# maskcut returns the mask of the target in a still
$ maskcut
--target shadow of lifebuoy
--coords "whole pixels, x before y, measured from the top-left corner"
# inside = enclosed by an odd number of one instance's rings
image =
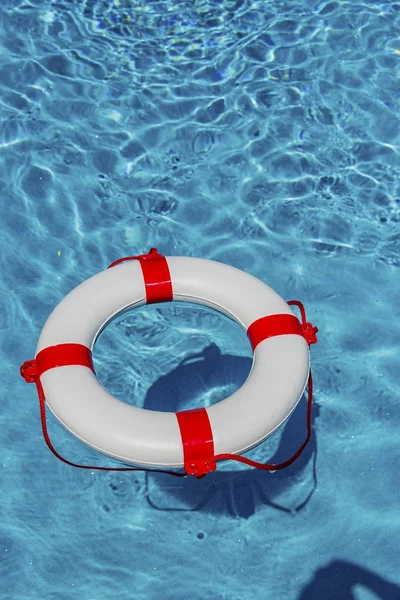
[[[299,600],[337,600],[355,600],[360,596],[353,594],[355,587],[361,586],[373,592],[374,597],[384,600],[400,600],[400,587],[369,570],[350,562],[341,560],[336,560],[328,565],[317,570],[312,580],[304,587]]]
[[[313,428],[312,438],[301,456],[290,467],[273,473],[254,469],[238,467],[234,462],[221,468],[220,463],[216,471],[199,480],[192,477],[177,479],[155,473],[146,473],[146,499],[152,507],[159,510],[191,511],[200,510],[216,513],[226,513],[233,516],[250,517],[259,505],[267,505],[278,510],[296,514],[307,504],[316,486],[316,471],[315,464],[317,453],[316,436]],[[186,358],[168,374],[158,379],[149,390],[143,408],[165,411],[187,410],[213,404],[228,396],[244,383],[250,371],[252,362],[250,358],[221,353],[218,347],[212,344],[199,353]],[[306,433],[306,402],[302,399],[280,433],[279,445],[272,457],[263,456],[262,445],[252,451],[251,457],[262,462],[279,463],[291,456],[304,440]],[[313,423],[319,414],[319,406],[314,402],[312,416]]]

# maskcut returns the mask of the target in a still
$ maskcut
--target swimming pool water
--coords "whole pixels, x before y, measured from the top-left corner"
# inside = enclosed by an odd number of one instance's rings
[[[298,1],[5,0],[0,7],[1,54],[0,59],[1,300],[1,449],[0,589],[3,600],[247,600],[399,600],[398,562],[400,526],[398,493],[400,376],[398,371],[400,231],[400,4],[396,2]],[[121,256],[144,253],[153,245],[166,255],[196,256],[226,262],[261,278],[284,298],[304,301],[309,319],[319,328],[318,343],[311,352],[315,391],[312,441],[300,459],[288,469],[272,474],[226,463],[202,480],[168,478],[165,474],[80,472],[57,461],[46,448],[41,432],[35,391],[19,378],[19,365],[33,356],[40,330],[52,309],[71,289]],[[176,304],[147,307],[123,315],[104,331],[93,355],[98,376],[110,392],[135,405],[171,411],[209,405],[232,393],[245,380],[251,365],[251,351],[245,334],[227,318],[202,308]],[[248,455],[263,462],[279,462],[291,456],[305,437],[305,398],[281,432]],[[48,424],[55,447],[72,461],[110,465],[114,463],[79,443],[49,415]]]

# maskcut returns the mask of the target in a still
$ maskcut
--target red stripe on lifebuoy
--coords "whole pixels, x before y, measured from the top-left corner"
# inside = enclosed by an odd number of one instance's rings
[[[304,337],[303,327],[295,315],[285,314],[277,314],[275,315],[266,316],[257,320],[250,325],[247,332],[253,351],[254,351],[258,344],[266,339],[280,335],[293,334]]]
[[[46,371],[55,367],[77,365],[88,367],[94,372],[91,349],[83,345],[74,343],[67,343],[47,347],[40,351],[36,357],[36,361],[37,375],[39,376]]]
[[[142,271],[145,285],[146,295],[146,301],[148,304],[152,303],[173,301],[173,291],[170,273],[166,258],[161,254],[155,248],[151,248],[147,254],[124,257],[113,262],[108,268],[113,267],[123,262],[131,260],[139,260]]]
[[[213,471],[216,467],[215,462],[209,463],[214,455],[214,446],[212,429],[206,409],[202,408],[176,413],[182,439],[184,454],[184,467],[187,474],[193,474],[199,478],[209,472]]]
[[[164,256],[158,254],[153,257],[150,254],[149,258],[144,257],[139,259],[145,284],[146,294],[146,301],[148,304],[152,303],[172,301],[173,295],[171,277],[167,261]]]

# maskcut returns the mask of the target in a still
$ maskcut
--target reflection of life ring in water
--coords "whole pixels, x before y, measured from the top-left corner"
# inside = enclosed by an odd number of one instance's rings
[[[26,362],[21,368],[21,373],[27,381],[35,381],[42,401],[42,426],[45,400],[60,422],[79,439],[96,450],[124,462],[149,468],[174,469],[184,467],[186,473],[199,477],[216,468],[216,460],[231,458],[252,464],[240,455],[264,440],[280,427],[292,413],[303,393],[310,373],[309,344],[316,342],[316,328],[306,321],[303,306],[295,301],[302,311],[302,322],[293,314],[289,305],[273,290],[255,277],[233,267],[213,261],[186,257],[164,257],[153,249],[146,255],[121,259],[109,266],[114,268],[99,273],[83,283],[66,296],[49,317],[39,339],[35,360]],[[176,413],[144,410],[124,403],[111,396],[101,385],[95,375],[92,362],[92,348],[99,334],[114,317],[127,309],[144,304],[173,300],[194,302],[213,308],[232,318],[246,330],[254,352],[252,369],[243,386],[229,397],[210,407]],[[312,388],[310,379],[309,396]]]

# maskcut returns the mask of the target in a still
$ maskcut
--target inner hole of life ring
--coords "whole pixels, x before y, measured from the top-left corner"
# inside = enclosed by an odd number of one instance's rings
[[[93,348],[93,362],[98,380],[109,393],[120,400],[138,407],[158,411],[179,411],[210,406],[229,396],[242,386],[250,373],[253,354],[247,335],[240,325],[220,312],[198,304],[183,302],[147,305],[121,312],[110,320],[98,337]]]

